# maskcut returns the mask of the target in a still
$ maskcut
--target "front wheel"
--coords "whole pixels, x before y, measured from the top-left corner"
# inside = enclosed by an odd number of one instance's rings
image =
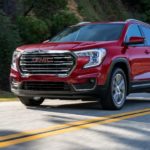
[[[127,81],[126,76],[123,70],[119,68],[116,68],[112,73],[112,75],[110,79],[108,89],[108,93],[106,93],[104,97],[101,101],[102,106],[104,109],[117,110],[122,108],[123,107],[126,100],[127,90]]]
[[[21,102],[22,103],[26,106],[38,106],[42,104],[44,100],[44,98],[40,98],[36,97],[32,98],[28,97],[19,97],[19,99]]]

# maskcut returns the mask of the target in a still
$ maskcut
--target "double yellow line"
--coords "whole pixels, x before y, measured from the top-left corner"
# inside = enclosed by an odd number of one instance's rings
[[[0,137],[0,148],[8,147],[14,145],[18,144],[35,140],[39,139],[56,135],[78,130],[92,127],[98,125],[106,124],[116,122],[127,119],[132,118],[133,118],[150,114],[150,108],[148,108],[144,109],[135,111],[118,114],[107,116],[101,117],[97,117],[90,119],[73,122],[70,123],[53,126],[48,127],[46,128],[29,131],[20,133],[3,136]]]

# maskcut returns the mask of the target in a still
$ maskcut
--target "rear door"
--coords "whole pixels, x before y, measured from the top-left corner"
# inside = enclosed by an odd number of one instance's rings
[[[144,48],[145,52],[144,50],[145,54],[145,58],[144,56],[145,64],[144,68],[145,66],[144,70],[145,74],[144,72],[144,79],[148,81],[150,84],[150,27],[148,26],[141,25],[140,27],[144,35],[145,39],[145,50]]]

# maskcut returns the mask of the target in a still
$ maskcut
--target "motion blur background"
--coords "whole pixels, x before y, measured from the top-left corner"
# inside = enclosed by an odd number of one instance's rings
[[[48,39],[61,30],[70,25],[75,24],[81,21],[107,21],[124,20],[128,18],[135,18],[146,22],[150,22],[150,0],[89,0],[0,0],[0,90],[9,90],[9,76],[11,60],[12,54],[16,47],[20,45],[41,42]]]

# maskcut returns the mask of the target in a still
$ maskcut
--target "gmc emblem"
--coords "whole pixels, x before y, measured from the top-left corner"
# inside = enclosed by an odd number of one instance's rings
[[[34,63],[52,63],[53,62],[53,58],[49,57],[42,57],[44,58],[40,57],[42,58],[33,58],[32,61]]]

